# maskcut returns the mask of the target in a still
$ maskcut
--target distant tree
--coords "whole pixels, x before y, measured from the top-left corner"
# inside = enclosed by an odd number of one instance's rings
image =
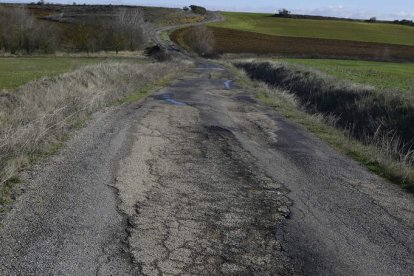
[[[198,14],[205,15],[207,12],[206,8],[200,6],[192,5],[191,4],[190,8],[192,11],[193,12]]]
[[[29,54],[36,51],[45,52],[53,52],[57,46],[59,38],[58,30],[47,25],[46,23],[39,21],[30,13],[24,8],[20,8],[10,9],[0,8],[0,47],[5,51],[14,54],[20,52],[28,53]]]
[[[394,23],[403,25],[414,26],[414,22],[411,20],[403,19],[401,20],[395,20]]]
[[[89,53],[91,50],[90,45],[91,47],[91,42],[93,39],[93,33],[94,33],[92,29],[83,24],[77,24],[68,29],[66,36],[68,40],[72,45],[73,49],[79,51],[83,51]]]
[[[191,29],[187,35],[186,40],[191,48],[197,53],[202,56],[208,57],[212,57],[216,54],[215,49],[215,40],[214,33],[208,27],[204,26],[199,26]]]
[[[376,17],[372,17],[367,21],[373,23],[377,21],[377,18]]]
[[[279,9],[278,12],[279,15],[282,16],[287,16],[291,14],[292,13],[288,10],[283,8],[284,9]]]
[[[145,42],[144,32],[143,28],[144,26],[144,15],[141,9],[124,9],[121,10],[115,23],[115,24],[120,36],[124,37],[125,46],[128,50],[133,51],[137,50],[138,48],[142,47]]]
[[[37,5],[44,5],[45,3],[45,1],[43,0],[39,0],[37,3]]]

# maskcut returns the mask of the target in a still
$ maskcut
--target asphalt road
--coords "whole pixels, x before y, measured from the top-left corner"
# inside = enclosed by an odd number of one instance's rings
[[[16,206],[5,220],[0,245],[0,275],[123,275],[197,274],[210,275],[227,274],[247,275],[414,275],[414,201],[412,196],[368,172],[353,161],[343,156],[269,108],[255,101],[250,92],[239,88],[226,71],[215,65],[205,63],[141,103],[111,108],[95,115],[86,127],[69,140],[60,154],[41,164],[27,175],[28,189],[17,201]]]

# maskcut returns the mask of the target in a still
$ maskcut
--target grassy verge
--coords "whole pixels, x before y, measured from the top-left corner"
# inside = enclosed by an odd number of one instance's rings
[[[236,77],[238,83],[252,91],[256,91],[257,98],[266,104],[271,106],[286,117],[293,121],[302,125],[313,134],[326,142],[334,148],[359,162],[369,170],[386,179],[401,186],[411,192],[414,192],[414,169],[411,164],[397,160],[391,155],[388,150],[374,144],[369,144],[363,143],[351,137],[348,131],[336,128],[335,121],[332,117],[317,113],[311,114],[305,111],[293,94],[277,88],[270,87],[263,82],[251,80],[244,71],[227,64],[227,65]]]
[[[36,79],[47,76],[53,76],[74,70],[82,66],[96,64],[104,60],[100,58],[81,58],[59,57],[4,57],[0,59],[0,89],[12,89]]]
[[[222,22],[209,24],[213,26],[243,31],[247,31],[276,36],[283,36],[308,38],[331,39],[366,42],[371,42],[414,46],[414,28],[395,24],[370,23],[362,22],[324,20],[282,18],[271,17],[271,14],[251,13],[223,12],[222,14],[226,20]]]
[[[275,61],[285,61],[291,63],[303,65],[313,68],[337,78],[346,80],[357,83],[369,85],[381,90],[386,90],[410,92],[414,92],[414,63],[401,63],[381,62],[359,61],[328,59],[278,59]]]
[[[55,77],[34,81],[7,93],[3,93],[0,101],[0,215],[10,208],[16,194],[15,187],[18,182],[19,172],[32,165],[39,160],[57,151],[70,134],[72,130],[83,126],[86,119],[94,112],[108,105],[133,102],[142,99],[158,88],[162,86],[189,67],[191,64],[178,61],[173,62],[144,64],[132,63],[109,63],[87,66],[78,70]]]

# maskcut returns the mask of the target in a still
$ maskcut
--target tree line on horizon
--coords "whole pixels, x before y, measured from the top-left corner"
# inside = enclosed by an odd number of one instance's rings
[[[57,51],[80,52],[117,51],[125,50],[134,51],[143,48],[145,43],[144,28],[144,16],[142,11],[138,9],[122,9],[116,14],[114,18],[106,19],[97,19],[96,22],[80,23],[66,23],[56,24],[38,19],[24,7],[8,8],[0,7],[0,49],[4,52],[14,54],[53,53]]]

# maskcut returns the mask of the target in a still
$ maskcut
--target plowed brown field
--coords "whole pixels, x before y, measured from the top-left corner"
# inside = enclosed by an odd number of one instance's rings
[[[368,60],[375,60],[414,61],[414,47],[402,45],[377,43],[327,39],[275,36],[256,33],[216,27],[210,27],[214,33],[216,40],[215,48],[220,53],[249,53],[263,55],[268,54],[292,57],[338,58],[348,58]],[[172,39],[187,48],[186,42],[186,35],[190,29],[186,28],[175,31],[172,35]]]

